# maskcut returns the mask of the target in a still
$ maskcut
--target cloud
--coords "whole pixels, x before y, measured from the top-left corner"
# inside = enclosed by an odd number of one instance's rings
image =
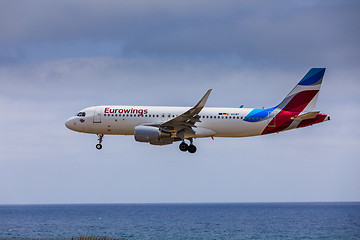
[[[195,155],[186,155],[178,150],[177,144],[161,147],[135,142],[132,136],[105,136],[103,151],[95,150],[96,136],[72,132],[65,128],[64,121],[84,107],[101,104],[117,104],[190,106],[195,104],[210,85],[215,89],[209,99],[208,106],[236,107],[244,103],[247,107],[276,104],[284,97],[305,73],[299,70],[295,73],[277,70],[259,72],[257,68],[234,69],[232,64],[226,65],[220,61],[194,62],[184,61],[170,62],[163,59],[117,58],[75,58],[0,67],[0,80],[3,84],[0,100],[4,114],[2,122],[4,126],[0,143],[2,150],[0,165],[0,190],[7,193],[1,203],[16,203],[113,202],[181,202],[228,201],[338,201],[359,199],[357,188],[358,174],[354,169],[358,169],[358,135],[355,109],[360,101],[356,90],[350,91],[351,87],[342,89],[337,80],[341,73],[326,75],[317,108],[332,115],[332,121],[311,127],[268,136],[236,139],[197,139],[196,144],[199,150]],[[346,75],[346,83],[354,88],[358,85],[356,71]],[[332,94],[337,92],[341,98],[334,100]],[[350,190],[343,192],[343,186]],[[14,179],[10,184],[6,179]]]
[[[4,55],[32,58],[50,57],[54,58],[74,56],[76,54],[83,56],[108,56],[117,57],[125,55],[146,55],[174,57],[218,56],[231,55],[237,56],[244,64],[256,64],[261,67],[285,62],[289,65],[295,66],[305,61],[320,65],[323,59],[334,55],[350,64],[358,65],[359,57],[355,53],[360,39],[359,28],[360,5],[353,1],[333,1],[329,2],[315,1],[311,3],[261,1],[257,4],[251,1],[217,1],[209,2],[201,1],[193,2],[169,3],[165,1],[136,1],[132,2],[120,1],[107,1],[103,2],[93,1],[62,1],[57,2],[39,1],[36,5],[30,1],[12,2],[14,1],[4,1],[0,17],[0,44],[10,51]],[[332,57],[328,61],[337,62]],[[20,52],[21,54],[11,54],[11,52]]]

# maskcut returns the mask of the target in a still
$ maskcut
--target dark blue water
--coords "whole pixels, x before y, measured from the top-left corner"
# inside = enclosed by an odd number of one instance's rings
[[[82,236],[96,236],[112,238],[139,239],[360,239],[360,203],[240,203],[238,204],[111,204],[89,205],[4,205],[0,206],[0,239],[21,239],[25,238],[32,239],[62,238],[69,239]]]

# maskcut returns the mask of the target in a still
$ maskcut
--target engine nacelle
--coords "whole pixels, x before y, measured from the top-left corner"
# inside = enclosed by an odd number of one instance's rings
[[[147,142],[151,144],[160,145],[172,144],[173,140],[171,137],[171,133],[168,133],[163,131],[156,127],[148,126],[136,126],[134,130],[134,136],[136,141],[143,142]]]

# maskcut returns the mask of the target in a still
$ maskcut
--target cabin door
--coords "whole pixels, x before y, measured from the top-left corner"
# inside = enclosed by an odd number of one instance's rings
[[[96,123],[101,123],[101,109],[100,107],[96,107],[94,113],[93,122]]]

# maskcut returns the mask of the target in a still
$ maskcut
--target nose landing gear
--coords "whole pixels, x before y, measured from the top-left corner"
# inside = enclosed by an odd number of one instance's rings
[[[102,134],[97,134],[99,143],[95,145],[97,146],[95,147],[99,150],[102,149],[102,143],[101,145],[103,138],[104,135]]]
[[[179,145],[179,149],[184,152],[187,151],[190,153],[195,153],[197,149],[195,145],[193,145],[193,139],[191,138],[188,140],[190,141],[190,145],[186,144],[184,141]]]

